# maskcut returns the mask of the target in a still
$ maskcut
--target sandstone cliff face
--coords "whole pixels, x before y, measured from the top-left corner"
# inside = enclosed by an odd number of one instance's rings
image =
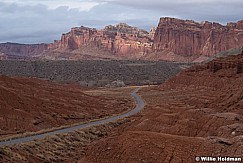
[[[101,30],[98,30],[94,28],[80,27],[76,27],[72,28],[70,32],[62,35],[60,40],[55,40],[54,43],[48,44],[26,44],[6,43],[0,44],[0,51],[2,54],[0,59],[6,59],[6,55],[8,59],[26,59],[35,57],[51,59],[99,59],[106,58],[119,59],[120,57],[133,59],[134,58],[139,58],[144,55],[150,53],[152,50],[152,40],[148,32],[135,27],[130,26],[124,23],[121,23],[114,26],[110,25]]]
[[[206,60],[214,54],[234,48],[238,48],[243,46],[243,20],[235,23],[229,23],[225,26],[218,23],[212,23],[207,21],[199,23],[191,20],[183,20],[172,18],[161,18],[157,28],[152,28],[149,34],[147,31],[121,23],[114,26],[112,25],[106,26],[104,29],[98,30],[94,28],[80,27],[73,27],[70,32],[62,35],[60,40],[56,40],[50,44],[37,44],[31,45],[8,43],[0,44],[0,52],[4,54],[0,58],[1,59],[6,59],[6,57],[10,59],[24,59],[38,56],[39,58],[54,59],[73,59],[71,60],[82,59],[132,59],[161,60],[179,61],[182,62],[189,61],[200,62]]]
[[[168,51],[172,52],[177,55],[188,57],[195,55],[211,56],[221,51],[225,51],[232,48],[240,48],[243,44],[243,20],[236,23],[229,23],[225,26],[218,23],[205,22],[199,23],[189,20],[183,20],[172,18],[161,18],[157,29],[155,33],[153,48],[153,51],[159,52],[164,51]]]
[[[70,32],[62,35],[61,40],[57,40],[52,44],[49,45],[49,50],[58,49],[62,49],[75,50],[90,47],[101,49],[106,51],[114,55],[120,56],[124,56],[129,58],[134,56],[139,57],[152,51],[152,41],[150,37],[149,38],[149,33],[144,30],[139,29],[135,27],[132,27],[126,24],[122,23],[115,26],[110,25],[101,30],[99,30],[92,28],[82,27],[84,26],[72,28]]]

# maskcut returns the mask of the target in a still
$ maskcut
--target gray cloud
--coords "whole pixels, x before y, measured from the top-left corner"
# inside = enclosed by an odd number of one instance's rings
[[[55,0],[46,0],[40,4],[33,0],[11,0],[13,4],[6,0],[0,0],[0,42],[38,43],[45,42],[51,42],[55,39],[59,39],[62,33],[69,31],[71,27],[82,25],[97,28],[103,28],[105,25],[114,24],[121,22],[125,22],[131,25],[149,30],[150,27],[157,26],[160,17],[168,16],[199,21],[207,20],[225,23],[231,21],[236,21],[242,19],[243,11],[243,1],[239,0],[223,1],[225,0],[183,0],[149,0],[151,1],[138,0],[79,0],[83,3],[96,4],[91,7],[87,4],[87,9],[83,6],[67,5],[67,1],[61,1],[64,3],[54,4]],[[71,0],[70,3],[78,4],[78,0]]]
[[[106,25],[112,24],[116,24],[120,22],[126,22],[132,25],[137,26],[148,29],[156,24],[156,21],[153,21],[149,18],[154,16],[148,12],[143,18],[145,19],[140,18],[140,14],[136,14],[133,9],[122,6],[111,4],[101,4],[94,7],[88,11],[81,11],[78,9],[71,9],[67,6],[59,7],[55,9],[48,9],[48,6],[44,5],[27,5],[25,6],[17,4],[1,3],[0,1],[0,22],[2,22],[0,25],[0,42],[11,42],[30,43],[34,43],[51,42],[55,39],[60,39],[61,34],[69,31],[71,27],[82,25],[97,28],[102,28]]]
[[[218,22],[225,23],[229,21],[236,21],[242,19],[243,11],[242,9],[243,5],[243,1],[241,0],[202,0],[164,0],[151,0],[147,1],[143,0],[101,0],[104,2],[115,5],[120,5],[137,10],[145,11],[149,11],[158,16],[158,17],[169,16],[186,19],[191,19],[199,21],[209,20],[210,21],[214,21]],[[93,0],[96,1],[98,0]]]
[[[62,7],[52,10],[47,9],[47,6],[42,5],[28,6],[19,6],[15,4],[10,4],[0,3],[0,19],[1,23],[0,28],[0,42],[4,42],[8,41],[13,42],[33,43],[50,41],[50,39],[57,39],[57,32],[60,36],[60,32],[67,31],[70,27],[74,25],[78,25],[78,21],[74,19],[70,19],[70,17],[74,17],[78,13],[71,10],[68,12],[67,7]]]

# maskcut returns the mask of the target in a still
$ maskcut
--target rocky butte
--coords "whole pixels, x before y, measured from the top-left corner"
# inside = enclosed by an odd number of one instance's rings
[[[198,57],[209,57],[219,52],[228,50],[234,48],[240,48],[243,44],[243,20],[239,21],[236,23],[229,23],[226,25],[222,25],[218,23],[205,21],[200,23],[190,20],[183,20],[172,18],[164,17],[166,18],[161,18],[155,33],[153,45],[153,51],[159,53],[158,56],[161,59],[169,59],[170,56],[177,56],[173,59],[176,60],[181,57],[187,58],[192,60]],[[169,52],[172,55],[168,55]]]
[[[92,53],[105,53],[109,59],[109,56],[129,58],[138,58],[146,54],[151,53],[152,49],[152,40],[149,33],[147,31],[139,29],[135,27],[130,26],[124,23],[121,23],[114,26],[110,25],[105,27],[104,29],[99,30],[92,28],[82,27],[84,26],[72,28],[71,31],[65,34],[62,34],[61,40],[55,40],[54,43],[49,45],[49,49],[59,52],[59,55],[68,52],[72,52],[79,53],[84,56],[86,52],[89,53],[85,55],[92,55]],[[87,50],[89,49],[93,49],[93,51]],[[54,56],[58,58],[58,55]]]

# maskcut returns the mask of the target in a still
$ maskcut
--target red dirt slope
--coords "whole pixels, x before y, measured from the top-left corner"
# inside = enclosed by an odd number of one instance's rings
[[[82,89],[72,86],[66,86],[57,84],[42,80],[31,78],[16,78],[1,76],[0,79],[0,137],[3,137],[7,135],[19,133],[23,133],[27,131],[37,131],[43,129],[80,122],[103,117],[113,114],[117,114],[126,110],[133,105],[128,99],[108,98],[97,96],[92,96],[84,94]]]

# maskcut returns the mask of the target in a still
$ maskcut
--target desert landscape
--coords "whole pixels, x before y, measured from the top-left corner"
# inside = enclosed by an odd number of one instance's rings
[[[65,1],[46,1],[20,0],[10,1],[0,0],[0,19],[2,23],[0,29],[0,163],[162,163],[226,162],[243,162],[243,24],[241,7],[243,3],[237,0],[231,2],[205,1],[188,1],[184,2],[174,1],[128,1],[124,0],[100,1],[75,0]]]
[[[242,109],[243,105],[242,100],[242,81],[243,51],[242,54],[220,58],[204,64],[192,66],[158,86],[150,86],[144,87],[139,91],[139,95],[143,98],[146,103],[145,109],[139,113],[133,116],[114,122],[99,126],[91,127],[84,130],[80,130],[62,135],[51,136],[43,140],[37,140],[33,142],[2,148],[1,155],[4,161],[24,162],[28,160],[39,162],[125,162],[195,162],[196,157],[202,156],[223,157],[234,157],[241,158],[243,151]],[[104,96],[109,96],[110,92],[123,90],[128,93],[132,89],[124,88],[107,88],[100,91],[94,90],[83,91],[88,94],[99,96],[104,95],[104,91],[108,93]]]

